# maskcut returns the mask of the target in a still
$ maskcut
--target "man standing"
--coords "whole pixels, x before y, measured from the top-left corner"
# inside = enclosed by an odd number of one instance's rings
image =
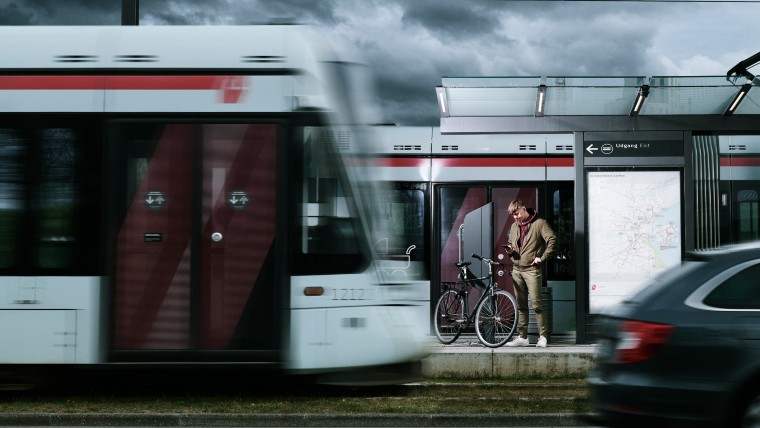
[[[516,199],[511,202],[507,209],[509,214],[513,216],[516,222],[511,226],[508,236],[508,243],[505,248],[513,263],[512,277],[518,306],[519,317],[518,336],[508,343],[507,346],[529,346],[528,333],[528,322],[529,318],[528,299],[529,294],[535,312],[539,333],[536,347],[546,347],[547,324],[541,290],[543,281],[542,272],[542,265],[554,254],[556,238],[551,226],[533,209],[525,207],[522,200]]]

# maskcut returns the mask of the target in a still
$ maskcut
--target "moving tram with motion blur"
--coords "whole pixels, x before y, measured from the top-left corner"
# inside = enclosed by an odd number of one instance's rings
[[[359,92],[356,66],[341,61],[306,27],[269,25],[230,27],[0,27],[0,326],[0,373],[5,378],[20,378],[27,373],[120,368],[161,373],[178,368],[193,368],[195,374],[228,369],[237,377],[242,369],[308,376],[321,382],[389,383],[415,376],[427,351],[420,320],[427,319],[427,292],[402,281],[384,282],[373,259],[367,197],[357,192],[362,178],[343,164],[342,145],[362,145],[361,119],[353,97]]]

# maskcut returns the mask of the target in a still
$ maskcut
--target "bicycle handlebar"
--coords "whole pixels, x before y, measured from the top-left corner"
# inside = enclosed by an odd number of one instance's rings
[[[495,266],[503,265],[502,263],[493,261],[493,260],[483,257],[475,253],[471,253],[471,257],[475,258],[483,262],[485,262]]]

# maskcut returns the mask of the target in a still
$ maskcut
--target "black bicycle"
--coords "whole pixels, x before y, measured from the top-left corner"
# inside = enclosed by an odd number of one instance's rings
[[[499,288],[493,280],[493,266],[498,266],[503,264],[473,253],[472,257],[488,265],[488,275],[480,278],[468,278],[468,267],[472,262],[457,262],[456,266],[460,271],[458,281],[445,283],[445,289],[436,304],[434,318],[435,333],[439,341],[444,344],[452,344],[470,324],[474,322],[477,336],[481,343],[492,348],[500,347],[510,339],[516,330],[518,319],[517,305],[514,297],[506,291]],[[484,292],[476,304],[474,313],[470,313],[468,305],[469,286],[487,279]]]

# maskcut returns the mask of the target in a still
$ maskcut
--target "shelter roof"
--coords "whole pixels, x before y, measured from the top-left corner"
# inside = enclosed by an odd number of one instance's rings
[[[553,76],[546,77],[531,76],[527,77],[443,77],[441,85],[436,88],[440,108],[442,129],[449,118],[555,118],[549,121],[554,124],[563,117],[574,117],[573,123],[592,123],[594,117],[605,117],[613,123],[621,125],[632,122],[623,118],[657,118],[658,122],[670,117],[678,117],[679,129],[688,129],[689,116],[696,121],[701,119],[695,117],[713,116],[712,123],[723,122],[715,117],[740,117],[760,114],[760,89],[750,90],[754,87],[751,81],[740,78],[738,82],[722,76],[598,76],[593,77]],[[686,117],[687,127],[682,126]]]

